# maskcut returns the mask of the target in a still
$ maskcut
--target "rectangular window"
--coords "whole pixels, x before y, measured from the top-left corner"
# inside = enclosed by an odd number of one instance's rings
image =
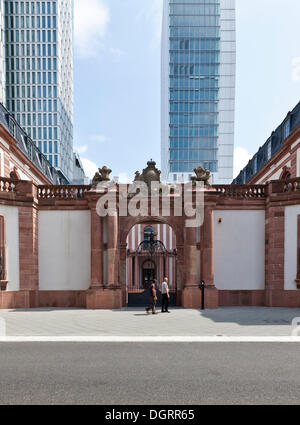
[[[286,139],[290,134],[290,119],[288,119],[284,125],[284,139]]]
[[[267,160],[270,160],[272,155],[272,146],[271,141],[269,141],[267,147]]]
[[[253,169],[254,167],[253,171],[255,175],[257,172],[257,156],[255,156],[254,161],[254,166]]]

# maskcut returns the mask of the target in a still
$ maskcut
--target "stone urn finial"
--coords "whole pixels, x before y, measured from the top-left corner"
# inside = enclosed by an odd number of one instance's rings
[[[210,183],[209,183],[211,175],[210,171],[202,167],[199,167],[194,169],[196,176],[191,177],[191,181],[195,184],[197,182],[203,182],[205,186],[210,187]]]
[[[106,182],[110,181],[110,175],[112,171],[112,170],[105,166],[100,169],[99,167],[99,170],[95,175],[92,182],[93,187],[97,186],[97,184],[102,182]]]

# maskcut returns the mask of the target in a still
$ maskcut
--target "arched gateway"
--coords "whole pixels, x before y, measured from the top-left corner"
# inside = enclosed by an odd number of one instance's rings
[[[205,207],[204,224],[200,227],[187,227],[186,223],[191,217],[185,213],[190,210],[183,204],[189,198],[190,208],[195,207],[195,189],[190,185],[190,197],[185,197],[169,185],[158,186],[155,194],[151,196],[150,188],[153,182],[160,183],[160,174],[153,161],[149,161],[142,174],[136,172],[135,184],[144,184],[150,189],[146,196],[141,191],[138,203],[141,214],[130,214],[130,204],[132,196],[127,197],[125,203],[127,214],[124,214],[124,187],[117,186],[115,190],[117,197],[116,212],[102,218],[97,210],[97,204],[102,195],[97,192],[95,185],[107,180],[98,175],[94,183],[95,193],[90,192],[89,197],[93,203],[92,212],[92,285],[87,297],[87,308],[116,308],[140,303],[133,300],[133,294],[143,293],[146,289],[146,280],[155,275],[159,282],[170,273],[165,271],[170,269],[170,262],[174,261],[173,276],[172,282],[174,295],[174,303],[181,306],[193,308],[201,306],[200,282],[204,279],[207,289],[206,300],[207,306],[215,309],[218,305],[218,292],[214,286],[213,279],[213,269],[212,208],[209,203]],[[161,264],[157,264],[146,251],[137,246],[134,253],[128,245],[128,237],[134,228],[143,229],[143,235],[151,235],[151,226],[157,226],[163,229],[170,228],[176,237],[176,245],[172,252],[164,246],[165,251],[160,260]],[[140,258],[144,256],[144,260],[152,261],[152,267],[145,268],[145,273]],[[170,209],[164,210],[165,202],[169,202]],[[107,208],[110,200],[108,196],[105,200]],[[103,266],[102,261],[107,262],[107,271]],[[181,215],[177,212],[180,203]],[[156,276],[158,268],[161,276]],[[183,190],[182,184],[179,190]],[[145,303],[142,299],[140,304]]]
[[[166,224],[160,223],[153,223],[150,225],[147,223],[141,223],[134,226],[130,231],[127,237],[126,285],[127,289],[127,303],[129,307],[140,306],[148,306],[149,302],[149,294],[151,285],[155,279],[158,290],[165,276],[169,279],[170,299],[170,305],[177,305],[177,281],[176,277],[177,263],[176,236],[172,228]],[[161,300],[160,291],[158,291],[158,305],[161,305]]]

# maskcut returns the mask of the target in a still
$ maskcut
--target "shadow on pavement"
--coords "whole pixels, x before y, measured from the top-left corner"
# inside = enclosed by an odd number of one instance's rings
[[[236,323],[242,326],[266,326],[270,325],[277,326],[290,326],[292,321],[296,317],[300,317],[300,309],[268,307],[223,307],[215,310],[205,310],[203,311],[199,310],[200,315],[217,323]]]

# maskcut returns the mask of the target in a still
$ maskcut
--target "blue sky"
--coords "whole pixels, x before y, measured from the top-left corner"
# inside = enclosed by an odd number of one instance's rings
[[[160,43],[162,0],[75,0],[75,41],[74,58],[75,72],[74,95],[74,145],[80,154],[87,174],[91,177],[99,166],[108,165],[113,171],[112,175],[133,177],[135,172],[142,169],[151,157],[160,163]],[[239,170],[265,141],[300,99],[300,0],[236,0],[237,8],[237,78],[236,101],[235,170]]]

